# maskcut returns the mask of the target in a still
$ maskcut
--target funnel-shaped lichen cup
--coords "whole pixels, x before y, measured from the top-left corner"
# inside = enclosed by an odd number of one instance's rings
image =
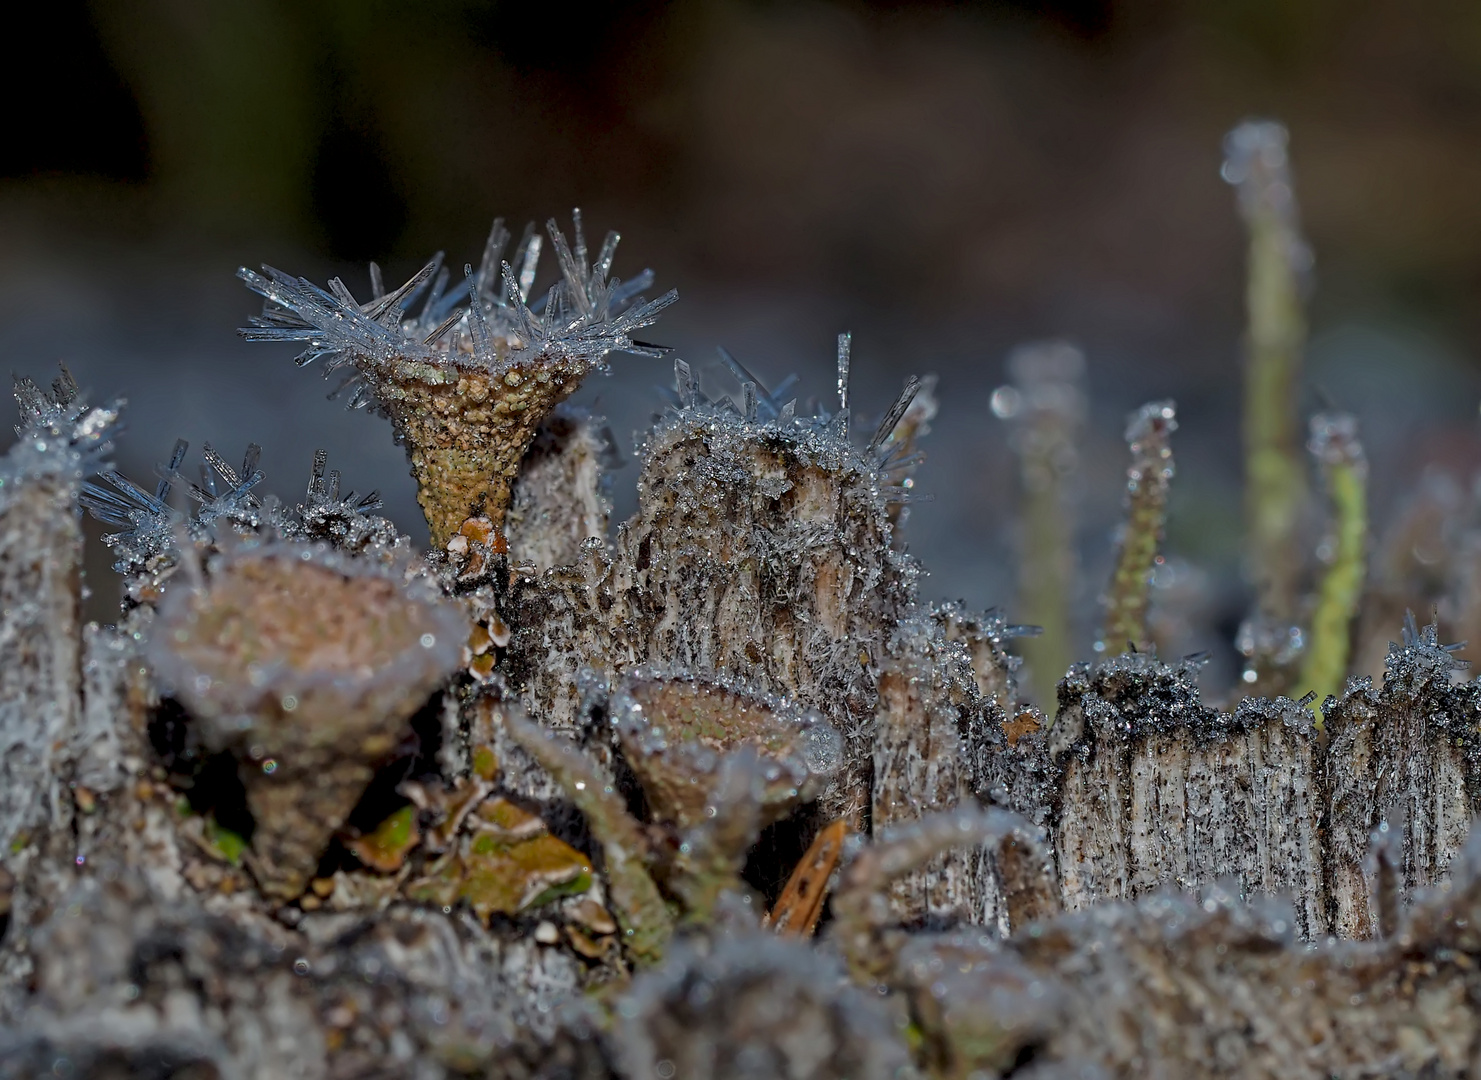
[[[782,698],[757,691],[736,681],[714,677],[702,678],[650,669],[635,669],[614,688],[609,711],[623,754],[641,783],[656,819],[688,828],[704,821],[710,812],[723,756],[742,747],[753,747],[762,757],[764,786],[763,811],[767,823],[783,816],[794,806],[817,796],[828,777],[839,769],[843,752],[842,736],[815,711],[802,709]]]
[[[334,833],[341,828],[379,766],[399,745],[412,715],[457,665],[465,629],[460,612],[429,589],[410,587],[392,567],[315,545],[273,543],[217,556],[204,586],[167,593],[151,638],[149,655],[162,690],[177,697],[198,721],[201,739],[208,747],[236,751],[249,809],[255,822],[249,861],[264,892],[287,899],[302,893]]]

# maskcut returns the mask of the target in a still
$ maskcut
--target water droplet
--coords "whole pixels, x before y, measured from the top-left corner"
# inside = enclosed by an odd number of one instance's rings
[[[306,976],[310,970],[310,963],[306,958],[300,957],[294,961],[293,966],[294,973],[300,976]]]
[[[424,648],[431,649],[436,645],[436,636],[430,633],[425,633],[420,638],[420,643]]]
[[[276,771],[278,764],[274,758],[268,758],[262,762],[261,768],[264,774],[271,775]]]
[[[1011,419],[1017,416],[1022,406],[1022,394],[1014,387],[1006,385],[996,389],[990,397],[990,407],[995,416],[1002,420]]]

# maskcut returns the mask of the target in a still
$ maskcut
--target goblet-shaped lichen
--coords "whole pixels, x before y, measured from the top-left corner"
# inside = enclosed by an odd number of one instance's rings
[[[197,720],[206,745],[237,752],[249,810],[255,823],[248,860],[264,891],[284,898],[301,894],[333,834],[340,829],[381,763],[394,752],[409,718],[458,662],[465,626],[454,608],[437,599],[414,595],[380,563],[341,555],[317,546],[281,543],[221,556],[204,586],[168,592],[150,646],[150,657],[163,688],[180,698]]]
[[[656,818],[686,828],[703,822],[714,798],[723,756],[742,747],[751,747],[761,755],[764,816],[773,821],[797,803],[816,797],[825,781],[840,765],[843,751],[841,735],[815,712],[802,710],[779,698],[758,693],[731,681],[711,681],[638,669],[615,689],[611,705],[613,721],[624,756],[640,780]]]
[[[676,296],[672,291],[649,303],[636,296],[653,278],[647,271],[627,284],[608,278],[619,237],[611,232],[591,264],[577,211],[574,250],[552,221],[547,225],[563,275],[540,304],[527,305],[541,244],[531,229],[521,247],[518,272],[500,259],[510,235],[496,220],[478,273],[465,266],[466,287],[446,291],[448,275],[436,257],[397,291],[382,293],[377,270],[372,272],[374,298],[362,305],[337,278],[325,290],[267,267],[261,275],[243,268],[238,274],[267,301],[263,315],[242,333],[250,340],[306,342],[300,365],[324,357],[326,372],[352,368],[347,385],[358,383],[350,405],[373,404],[391,418],[397,438],[406,444],[419,499],[437,547],[447,543],[467,517],[483,514],[500,526],[511,497],[511,483],[542,419],[573,392],[587,373],[602,366],[613,350],[658,356],[662,350],[632,341],[631,333],[649,325]],[[408,319],[406,308],[427,290],[421,315]]]

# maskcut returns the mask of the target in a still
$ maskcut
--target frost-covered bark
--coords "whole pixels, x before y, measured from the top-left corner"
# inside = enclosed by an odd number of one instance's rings
[[[875,736],[872,823],[874,830],[919,819],[924,815],[989,803],[1013,808],[1042,823],[1046,815],[1043,780],[1050,772],[1042,733],[1023,733],[1010,742],[1001,708],[981,695],[966,648],[947,639],[940,619],[919,615],[901,624],[886,649],[878,682],[880,703]],[[895,880],[891,885],[892,905],[900,921],[910,924],[962,923],[988,926],[1005,935],[1013,929],[1003,883],[1002,853],[993,848],[964,845],[938,856],[930,864]]]
[[[0,665],[0,844],[6,849],[25,847],[35,832],[61,817],[66,747],[81,717],[80,676],[82,672],[80,598],[82,534],[75,502],[80,477],[68,469],[29,475],[13,453],[0,469],[0,645],[6,661]]]
[[[1133,652],[1090,670],[1077,667],[1061,686],[1061,710],[1052,735],[1063,764],[1056,838],[1066,908],[1077,911],[1102,901],[1142,897],[1170,884],[1190,892],[1231,877],[1243,893],[1285,894],[1297,897],[1299,931],[1308,936],[1322,936],[1327,927],[1318,827],[1323,808],[1312,715],[1290,701],[1246,700],[1230,715],[1203,706],[1192,681],[1196,673],[1191,667],[1174,668]]]
[[[1443,887],[1422,893],[1397,937],[1384,943],[1303,945],[1296,933],[1297,915],[1286,905],[1263,899],[1247,906],[1227,893],[1213,892],[1200,903],[1163,896],[1136,905],[1110,904],[1060,920],[1034,935],[1017,938],[1002,953],[978,953],[975,971],[956,978],[952,988],[987,1007],[1007,984],[1038,991],[1015,996],[1021,1011],[999,1026],[994,1063],[1029,1058],[1035,1065],[1016,1075],[1076,1075],[1192,1077],[1474,1076],[1481,1067],[1481,1026],[1475,1006],[1481,943],[1476,927],[1481,914],[1480,833],[1468,845],[1466,861]]]
[[[611,434],[602,418],[573,408],[561,407],[554,411],[539,428],[521,465],[504,525],[511,563],[532,565],[538,571],[574,564],[580,557],[582,543],[593,537],[605,538],[612,508],[604,469],[616,459]]]
[[[617,672],[638,663],[738,677],[818,711],[845,736],[846,760],[840,777],[823,796],[824,815],[862,823],[868,807],[878,666],[890,631],[914,601],[914,568],[890,546],[890,527],[876,467],[830,427],[813,420],[748,422],[735,413],[697,403],[664,420],[645,449],[638,513],[621,527],[610,554],[589,546],[577,566],[511,582],[511,672],[533,714],[560,730],[577,728],[583,668]]]

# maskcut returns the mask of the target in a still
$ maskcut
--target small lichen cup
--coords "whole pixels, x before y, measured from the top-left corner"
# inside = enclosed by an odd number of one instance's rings
[[[705,822],[713,804],[723,756],[747,745],[760,753],[764,772],[763,816],[768,823],[785,815],[792,807],[816,797],[826,781],[841,766],[844,740],[816,711],[802,709],[781,698],[755,691],[732,680],[695,677],[642,668],[634,670],[614,688],[609,711],[624,757],[641,783],[657,819],[686,828]]]
[[[333,835],[341,828],[380,765],[390,757],[407,731],[407,721],[457,666],[467,628],[457,609],[431,592],[408,586],[394,568],[318,546],[282,542],[230,551],[215,558],[203,586],[167,592],[149,642],[149,657],[162,691],[179,699],[197,721],[200,740],[211,749],[234,751],[255,826],[247,859],[264,893],[286,899],[301,895]]]

